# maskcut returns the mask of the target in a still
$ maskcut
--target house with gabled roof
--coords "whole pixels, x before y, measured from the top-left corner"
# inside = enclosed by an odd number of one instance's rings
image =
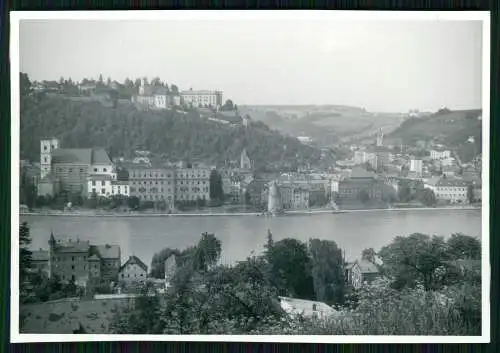
[[[366,283],[370,283],[380,275],[380,270],[378,266],[374,263],[365,259],[361,259],[353,262],[347,263],[345,267],[345,278],[348,285],[355,290],[359,289]]]
[[[135,282],[136,283],[144,282],[147,278],[147,265],[136,256],[132,255],[120,268],[118,275],[118,279],[120,282],[131,283]]]

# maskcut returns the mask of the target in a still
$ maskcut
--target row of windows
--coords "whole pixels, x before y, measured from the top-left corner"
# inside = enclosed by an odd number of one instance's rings
[[[138,188],[132,187],[130,187],[130,192],[133,193],[137,192],[142,193],[148,192],[149,191],[151,193],[159,193],[157,192],[163,193],[166,189],[168,193],[172,192],[172,189],[170,188],[167,189],[161,188],[159,189],[155,187],[149,189],[142,187]]]

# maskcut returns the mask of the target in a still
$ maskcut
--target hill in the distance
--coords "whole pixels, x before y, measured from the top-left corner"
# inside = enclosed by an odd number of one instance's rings
[[[150,150],[153,154],[171,161],[180,160],[203,160],[215,164],[220,164],[227,160],[239,160],[240,153],[244,147],[258,169],[282,168],[293,167],[298,164],[317,161],[321,154],[317,149],[302,145],[297,139],[283,136],[260,122],[255,123],[249,128],[221,125],[199,117],[198,113],[194,111],[184,115],[171,110],[157,111],[139,111],[129,106],[119,106],[115,108],[104,107],[97,102],[81,102],[60,98],[41,98],[25,97],[21,102],[21,158],[39,161],[40,141],[41,137],[54,136],[60,138],[64,147],[71,148],[80,148],[94,146],[105,147],[113,157],[121,156],[131,157],[136,149]]]
[[[477,154],[481,153],[482,139],[482,121],[477,118],[481,115],[481,110],[470,110],[456,111],[442,110],[430,116],[419,118],[412,118],[407,120],[388,137],[401,139],[403,143],[410,144],[420,140],[441,143],[457,151],[463,162],[467,162],[473,159]],[[474,142],[468,142],[469,137],[473,136]]]
[[[301,106],[240,106],[239,109],[242,114],[250,114],[254,120],[259,120],[279,131],[294,136],[308,136],[318,141],[319,144],[326,145],[337,142],[350,136],[362,134],[366,132],[375,131],[379,128],[391,131],[400,125],[403,120],[400,114],[376,114],[369,112],[362,108],[356,107],[332,105],[324,106]]]

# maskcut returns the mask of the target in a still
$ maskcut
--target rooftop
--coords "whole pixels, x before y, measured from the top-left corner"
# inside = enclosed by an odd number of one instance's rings
[[[100,148],[92,149],[93,148],[75,149],[69,149],[59,148],[52,151],[52,157],[53,163],[64,163],[87,164],[104,164],[108,165],[112,163],[107,153],[104,149]]]
[[[119,259],[120,257],[120,247],[117,245],[111,245],[107,244],[105,245],[97,245],[96,247],[99,252],[99,253],[103,259]]]
[[[360,167],[354,167],[351,172],[350,177],[352,179],[374,179],[376,176],[377,175],[373,172],[367,170]]]
[[[133,255],[134,256],[130,256],[128,260],[121,266],[120,271],[126,266],[130,264],[136,264],[140,267],[145,271],[147,272],[147,265],[138,258],[137,256]]]
[[[373,263],[369,261],[365,260],[358,260],[357,263],[360,268],[362,274],[363,273],[365,274],[370,273],[379,273],[379,270],[377,266]]]

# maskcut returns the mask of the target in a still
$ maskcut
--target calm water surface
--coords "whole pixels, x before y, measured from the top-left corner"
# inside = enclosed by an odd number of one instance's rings
[[[202,232],[213,232],[222,242],[223,252],[221,261],[228,262],[245,259],[253,251],[257,254],[261,252],[266,241],[267,229],[271,230],[275,240],[291,237],[304,241],[312,237],[335,241],[345,252],[348,259],[357,258],[364,248],[372,247],[377,250],[388,243],[396,236],[405,236],[416,232],[441,235],[447,237],[456,232],[478,237],[481,232],[481,210],[431,210],[427,211],[383,211],[335,214],[299,215],[279,217],[237,216],[203,217],[137,217],[133,218],[40,216],[21,216],[21,221],[25,220],[30,224],[33,249],[46,248],[51,231],[60,239],[77,238],[97,244],[120,244],[123,261],[130,255],[136,255],[149,265],[153,254],[166,247],[182,249],[197,242]]]

